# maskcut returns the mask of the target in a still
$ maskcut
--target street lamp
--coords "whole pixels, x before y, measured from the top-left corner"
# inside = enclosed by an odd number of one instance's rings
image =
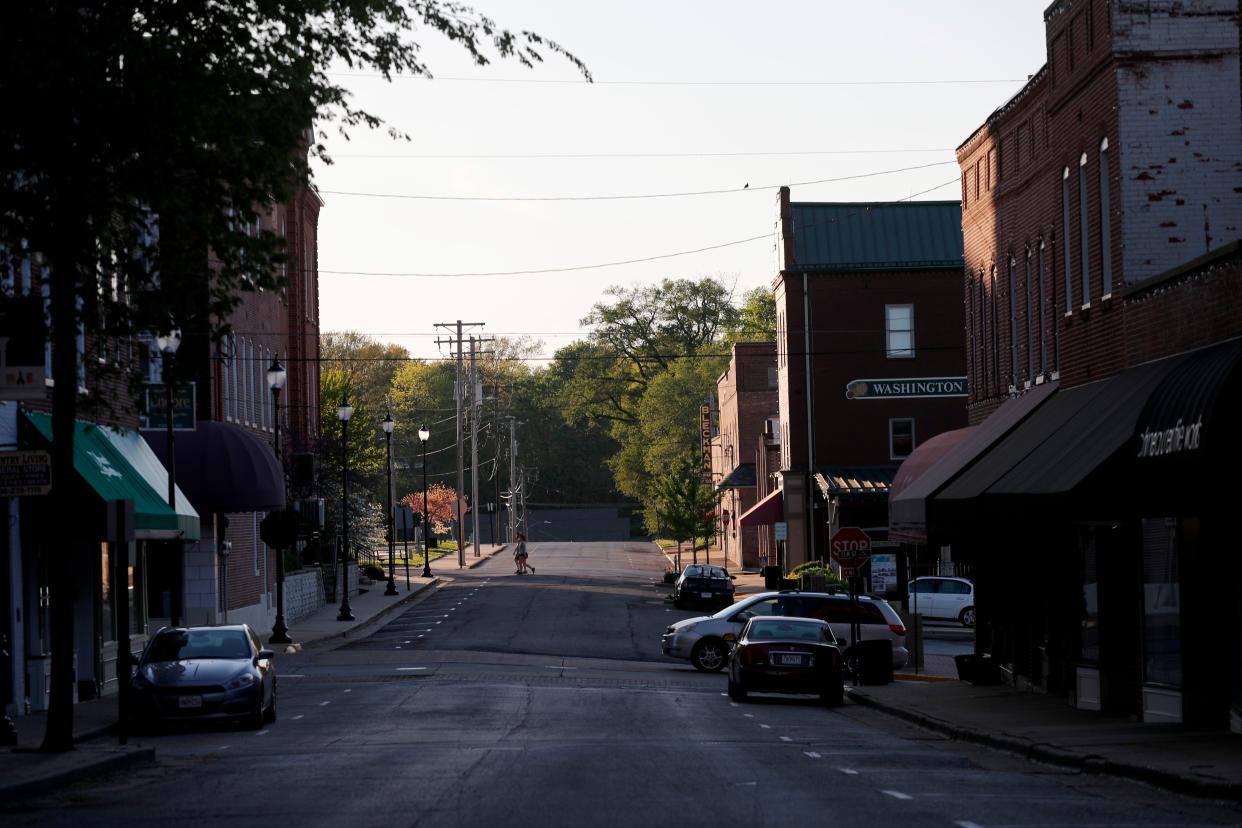
[[[349,547],[348,534],[349,527],[348,516],[348,472],[347,463],[348,429],[349,421],[353,413],[353,409],[348,400],[347,395],[343,394],[341,402],[338,406],[337,413],[342,425],[342,445],[341,450],[342,476],[342,600],[337,621],[351,621],[355,619],[349,603],[348,590],[348,551]]]
[[[176,512],[176,492],[175,449],[173,407],[173,384],[174,358],[181,341],[181,333],[179,328],[171,327],[167,333],[156,336],[155,342],[162,355],[161,376],[165,386],[166,422],[166,449],[168,481],[168,501],[170,509]],[[182,573],[182,552],[178,549],[175,554],[178,583],[173,593],[171,625],[178,626],[181,622],[181,610],[183,585],[184,579]]]
[[[283,467],[280,439],[280,416],[279,401],[281,392],[287,378],[287,372],[274,355],[273,361],[266,373],[267,384],[272,396],[273,405],[274,449],[278,463]],[[284,644],[292,643],[285,620],[284,605],[284,587],[285,579],[284,558],[285,548],[277,548],[276,553],[276,595],[277,601],[276,616],[269,643]]]
[[[386,439],[386,454],[387,488],[386,492],[388,556],[389,575],[387,587],[384,594],[388,596],[393,596],[398,594],[395,584],[394,543],[394,533],[392,499],[392,472],[391,439],[395,424],[389,410],[381,423]]]
[[[431,434],[425,424],[419,428],[418,433],[421,445],[422,453],[423,483],[423,508],[422,512],[424,560],[424,566],[422,577],[428,578],[432,577],[429,562],[429,551],[428,542],[430,535],[430,525],[427,501],[427,477],[426,454],[427,443]]]

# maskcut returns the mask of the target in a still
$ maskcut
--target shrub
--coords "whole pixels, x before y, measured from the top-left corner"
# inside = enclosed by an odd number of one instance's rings
[[[679,575],[675,569],[668,568],[664,571],[663,582],[667,584],[672,584],[676,582]]]
[[[362,569],[362,574],[373,581],[377,581],[386,580],[386,575],[380,566],[373,564],[369,564]]]

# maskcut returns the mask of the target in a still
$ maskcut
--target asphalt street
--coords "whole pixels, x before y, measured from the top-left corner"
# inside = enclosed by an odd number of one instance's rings
[[[951,742],[854,705],[829,710],[808,699],[760,696],[742,706],[728,701],[723,674],[708,675],[659,654],[659,635],[671,620],[695,614],[672,609],[660,580],[665,560],[648,544],[532,544],[534,574],[517,576],[504,556],[471,571],[449,571],[444,585],[363,637],[279,658],[279,721],[256,732],[228,726],[186,729],[142,739],[158,748],[155,767],[81,783],[9,810],[5,824],[59,826],[143,824],[399,826],[697,825],[860,825],[1033,826],[1222,825],[1210,809],[1127,783],[1092,780]]]

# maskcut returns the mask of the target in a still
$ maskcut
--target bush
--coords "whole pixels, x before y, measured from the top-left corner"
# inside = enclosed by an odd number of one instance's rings
[[[664,584],[672,584],[676,582],[680,574],[674,569],[668,568],[664,571],[663,580]]]
[[[370,564],[362,568],[362,575],[373,581],[377,581],[386,580],[387,576],[380,566],[374,564]]]
[[[805,575],[821,577],[827,580],[829,586],[837,585],[846,586],[846,582],[821,561],[809,561],[799,565],[789,572],[787,578],[796,580]]]

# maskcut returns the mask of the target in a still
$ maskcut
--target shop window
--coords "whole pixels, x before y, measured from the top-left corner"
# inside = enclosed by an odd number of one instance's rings
[[[1142,519],[1143,569],[1143,658],[1145,683],[1180,687],[1182,683],[1180,581],[1178,558],[1177,520],[1173,518]]]
[[[913,305],[909,304],[885,306],[886,322],[886,345],[888,358],[912,358],[914,354],[914,344]]]
[[[1098,554],[1095,532],[1091,532],[1085,536],[1082,548],[1082,565],[1080,617],[1080,643],[1079,656],[1082,661],[1097,662],[1100,654],[1099,639]]]
[[[913,452],[915,442],[914,419],[889,419],[890,457],[895,460],[907,457]]]

